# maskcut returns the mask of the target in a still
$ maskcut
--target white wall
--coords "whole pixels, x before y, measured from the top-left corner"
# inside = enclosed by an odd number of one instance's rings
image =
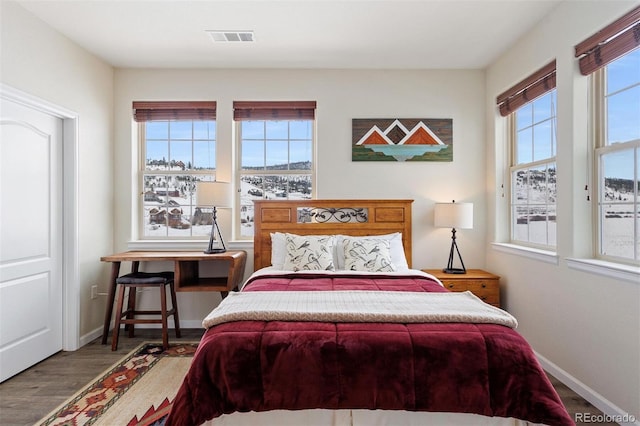
[[[317,198],[392,198],[413,199],[413,266],[417,268],[443,268],[447,263],[451,233],[448,229],[433,228],[433,203],[452,200],[472,202],[475,207],[475,225],[473,230],[462,230],[458,233],[460,249],[466,266],[482,268],[484,264],[485,206],[484,98],[484,72],[475,70],[467,71],[444,70],[434,71],[310,70],[160,70],[118,69],[115,78],[116,144],[115,161],[121,171],[115,175],[116,197],[116,250],[125,250],[130,239],[132,201],[130,196],[133,168],[131,151],[137,149],[132,138],[131,102],[135,100],[217,100],[218,149],[218,173],[224,178],[230,178],[233,167],[232,104],[233,100],[317,100]],[[454,160],[448,163],[427,162],[399,163],[351,162],[351,122],[352,118],[453,118]],[[199,322],[219,299],[217,295],[178,294],[181,320]],[[230,241],[232,225],[228,222],[222,225],[226,241]]]
[[[79,115],[79,137],[77,154],[79,159],[78,212],[78,268],[80,307],[80,334],[84,335],[97,328],[102,323],[104,312],[104,299],[90,299],[90,286],[101,282],[108,273],[108,265],[100,264],[99,257],[111,252],[113,247],[112,184],[113,68],[59,34],[19,6],[12,2],[2,1],[0,5],[1,25],[0,49],[1,53],[0,79],[4,84],[74,112]]]
[[[591,214],[593,206],[587,201],[584,187],[587,182],[588,123],[587,94],[588,79],[580,75],[574,55],[574,46],[604,26],[635,7],[639,2],[570,1],[562,3],[534,29],[491,65],[487,70],[486,91],[488,172],[487,181],[487,204],[489,221],[487,225],[487,269],[500,275],[506,308],[519,319],[520,331],[540,355],[545,358],[563,379],[607,413],[629,413],[640,419],[640,279],[629,274],[627,279],[613,278],[569,268],[566,258],[588,256],[592,251]],[[503,167],[506,156],[505,121],[498,115],[495,103],[497,95],[554,58],[557,60],[558,130],[558,220],[557,264],[542,261],[496,250],[490,243],[508,241],[508,197],[501,198],[500,185],[509,179]]]

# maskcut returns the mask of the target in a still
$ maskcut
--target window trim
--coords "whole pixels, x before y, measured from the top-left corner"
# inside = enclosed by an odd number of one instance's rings
[[[615,279],[620,279],[631,282],[636,284],[640,284],[640,267],[615,262],[611,262],[601,259],[567,258],[566,260],[569,268],[600,275]]]
[[[547,250],[542,248],[531,247],[523,244],[493,242],[495,243],[490,243],[495,250],[502,252],[532,259],[555,265],[559,265],[559,257],[556,251]]]

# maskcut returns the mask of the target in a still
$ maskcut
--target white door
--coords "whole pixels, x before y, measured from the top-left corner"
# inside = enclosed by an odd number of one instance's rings
[[[62,258],[62,140],[62,119],[2,98],[0,102],[0,382],[14,375],[62,349]]]

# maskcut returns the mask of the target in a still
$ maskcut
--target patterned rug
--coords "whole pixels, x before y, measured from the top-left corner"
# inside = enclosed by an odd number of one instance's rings
[[[163,425],[173,400],[190,364],[198,343],[187,343],[172,345],[164,352],[160,343],[144,343],[135,349],[39,422],[36,425],[74,426],[79,425],[97,425],[158,426]]]

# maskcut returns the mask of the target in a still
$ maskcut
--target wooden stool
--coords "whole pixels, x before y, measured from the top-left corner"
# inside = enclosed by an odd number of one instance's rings
[[[128,329],[129,337],[133,337],[134,333],[134,324],[162,324],[162,332],[163,350],[169,348],[168,339],[168,329],[167,320],[168,316],[173,315],[174,319],[176,337],[180,338],[181,334],[179,325],[178,312],[174,282],[174,272],[135,272],[116,278],[117,293],[115,322],[112,339],[112,351],[117,350],[118,339],[121,324],[125,324],[125,330]],[[157,287],[160,289],[161,305],[160,310],[152,311],[140,311],[136,310],[136,292],[139,287]],[[172,309],[168,311],[166,300],[166,286],[169,284],[172,302]],[[129,289],[127,310],[123,311],[125,287]],[[136,315],[161,315],[160,319],[140,318],[136,318]]]

